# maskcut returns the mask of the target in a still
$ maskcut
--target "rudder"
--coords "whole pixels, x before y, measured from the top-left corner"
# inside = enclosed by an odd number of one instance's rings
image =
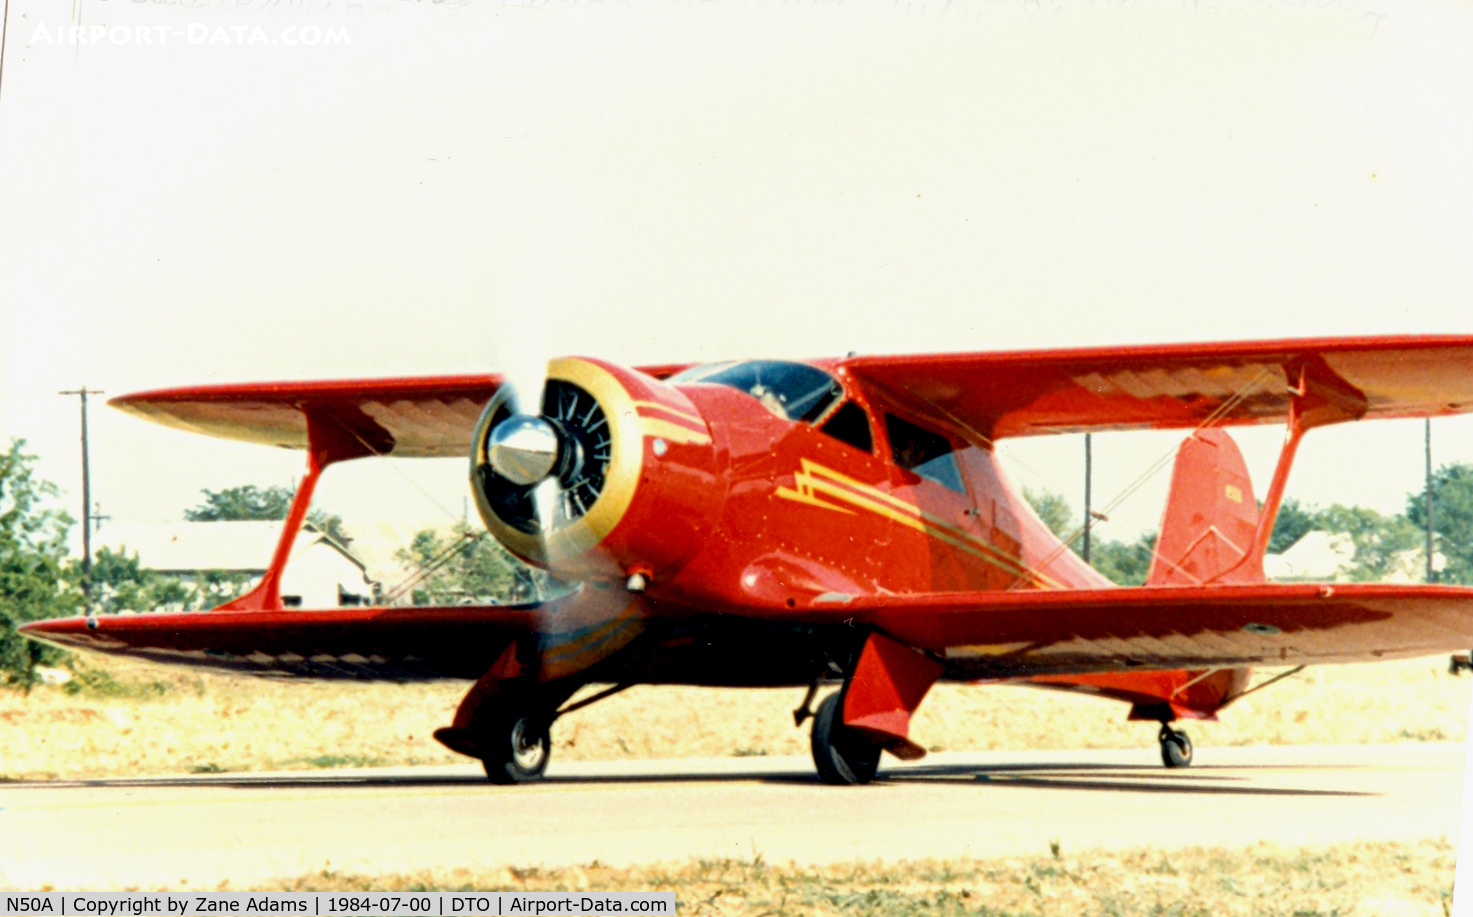
[[[1246,465],[1235,442],[1224,430],[1209,428],[1196,431],[1177,450],[1170,490],[1145,585],[1201,585],[1211,583],[1259,584],[1265,581],[1261,556],[1253,556],[1254,537],[1259,521],[1259,511]]]

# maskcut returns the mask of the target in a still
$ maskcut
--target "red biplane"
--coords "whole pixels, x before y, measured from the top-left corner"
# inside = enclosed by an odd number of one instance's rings
[[[1439,416],[1473,411],[1473,337],[1335,339],[929,356],[867,356],[799,362],[761,360],[631,369],[584,357],[552,361],[537,410],[523,410],[498,375],[182,388],[118,397],[112,405],[166,425],[215,436],[306,450],[308,467],[268,571],[254,590],[210,612],[102,616],[30,623],[26,635],[67,647],[246,672],[310,677],[475,680],[440,742],[481,761],[494,782],[535,780],[548,762],[550,725],[562,714],[634,683],[809,687],[795,720],[813,719],[811,747],[820,777],[831,783],[864,783],[874,778],[882,750],[909,759],[925,753],[909,736],[910,717],[936,680],[1015,681],[1094,693],[1131,703],[1130,718],[1159,722],[1163,762],[1172,767],[1191,762],[1191,742],[1172,722],[1212,717],[1248,689],[1250,666],[1362,661],[1440,653],[1473,646],[1473,589],[1420,585],[1266,584],[1261,563],[1298,443],[1309,428],[1361,419]],[[331,464],[367,456],[448,456],[469,454],[473,496],[489,533],[516,555],[578,585],[563,597],[519,606],[283,608],[279,580],[320,473]],[[1180,448],[1146,586],[1114,587],[1053,536],[1006,479],[993,447],[1001,438],[1068,432],[1171,428],[1191,431]],[[1227,425],[1284,423],[1287,438],[1261,507]],[[569,702],[586,685],[610,686],[585,700]],[[822,684],[841,686],[811,710]]]

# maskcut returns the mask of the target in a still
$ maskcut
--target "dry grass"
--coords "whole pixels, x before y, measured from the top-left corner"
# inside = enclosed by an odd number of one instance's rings
[[[1238,915],[1370,915],[1374,917],[1446,917],[1451,902],[1455,848],[1443,840],[1409,843],[1358,843],[1305,849],[1258,845],[1245,849],[1202,848],[1075,852],[1064,850],[1027,857],[811,867],[725,860],[614,868],[598,865],[558,869],[444,870],[374,877],[323,872],[276,883],[260,890],[287,891],[627,891],[674,892],[681,914],[850,915],[1099,915],[1105,917],[1234,917]]]
[[[288,682],[210,675],[110,660],[92,688],[75,695],[47,686],[26,694],[0,690],[0,777],[18,779],[255,770],[352,765],[395,765],[464,762],[429,738],[432,730],[449,722],[466,684],[415,685]],[[1469,715],[1469,682],[1447,675],[1443,657],[1403,662],[1310,669],[1226,710],[1220,723],[1190,724],[1197,745],[1353,743],[1464,739]],[[555,756],[562,760],[659,757],[806,754],[807,731],[793,728],[790,712],[803,693],[798,690],[734,690],[641,686],[569,716],[554,729]],[[1154,724],[1125,722],[1125,705],[1086,696],[1007,686],[939,685],[927,699],[913,725],[912,736],[934,750],[1142,747],[1154,744]]]

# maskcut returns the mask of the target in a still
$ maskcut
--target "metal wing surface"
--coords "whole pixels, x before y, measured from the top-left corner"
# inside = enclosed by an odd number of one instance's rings
[[[141,417],[182,430],[229,439],[304,450],[308,444],[308,414],[315,414],[370,445],[376,453],[405,457],[465,456],[476,420],[503,380],[497,374],[393,379],[292,383],[263,383],[189,387],[150,391],[111,399],[110,405]]]
[[[945,658],[951,677],[1004,678],[1069,673],[1367,661],[1443,653],[1473,646],[1473,587],[1363,584],[1270,584],[1245,586],[1117,588],[1094,590],[990,592],[864,597],[808,610],[822,620],[872,624],[903,642]]]
[[[538,632],[543,605],[491,606],[344,608],[327,610],[227,611],[101,615],[92,628],[83,617],[30,622],[19,629],[28,636],[68,648],[258,674],[300,675],[321,678],[383,678],[401,680],[480,677],[487,665],[486,653],[498,650],[516,636]]]
[[[465,457],[479,415],[504,380],[499,374],[468,375],[304,382],[256,383],[184,387],[141,392],[112,399],[109,404],[128,413],[181,430],[234,440],[298,449],[308,447],[308,418],[310,414],[368,446],[371,453],[399,457]],[[641,371],[661,379],[685,367],[681,364],[639,367]]]
[[[1434,416],[1473,411],[1473,336],[1345,338],[990,353],[855,357],[838,363],[859,384],[882,388],[919,402],[989,438],[1081,431],[1196,427],[1211,419],[1222,425],[1282,422],[1289,411],[1291,381],[1307,367],[1321,384],[1342,398],[1350,415],[1371,418]],[[462,456],[480,411],[503,381],[497,374],[413,378],[204,386],[151,391],[112,399],[113,406],[165,425],[214,436],[292,448],[307,448],[307,416],[312,412],[370,446],[375,453],[399,456]],[[676,364],[640,368],[662,378],[684,367]]]
[[[1211,419],[1220,426],[1284,421],[1290,408],[1291,386],[1306,371],[1321,389],[1341,401],[1348,419],[1435,416],[1473,411],[1473,336],[1379,337],[1147,346],[968,354],[854,357],[841,364],[855,380],[914,400],[988,438],[1088,431],[1196,427]]]

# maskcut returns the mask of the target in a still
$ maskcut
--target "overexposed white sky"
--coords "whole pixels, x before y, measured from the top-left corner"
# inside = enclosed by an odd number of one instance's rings
[[[586,353],[628,363],[867,352],[922,352],[1341,334],[1472,331],[1473,8],[1452,2],[1273,3],[897,2],[821,3],[643,0],[512,5],[485,0],[184,0],[12,0],[0,109],[0,433],[28,438],[46,474],[78,498],[77,403],[54,393],[86,384],[113,395],[148,387],[237,380],[354,377],[492,370],[539,353]],[[92,412],[94,496],[112,518],[175,519],[205,488],[289,482],[302,468],[300,455],[185,436],[102,409]],[[1316,431],[1306,441],[1289,492],[1313,503],[1352,502],[1396,512],[1423,476],[1420,421]],[[466,487],[460,462],[340,465],[325,476],[318,504],[349,515],[459,516]],[[1079,436],[1010,443],[1014,479],[1079,499],[1083,464]],[[1096,504],[1105,504],[1177,440],[1170,434],[1096,436]],[[1167,472],[1117,511],[1104,534],[1127,539],[1157,525]],[[1435,461],[1473,460],[1473,422],[1434,422]],[[1259,428],[1239,435],[1261,492],[1282,432]],[[352,43],[285,45],[311,27],[344,30]],[[109,29],[101,44],[67,44],[72,21]]]

